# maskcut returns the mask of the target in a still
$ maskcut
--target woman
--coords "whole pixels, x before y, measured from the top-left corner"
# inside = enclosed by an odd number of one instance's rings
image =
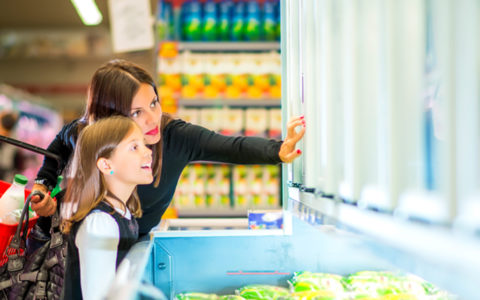
[[[140,236],[145,235],[158,223],[171,201],[179,178],[184,167],[192,161],[201,160],[240,164],[274,164],[292,161],[301,154],[301,150],[294,148],[305,132],[305,122],[302,117],[293,118],[287,125],[287,136],[283,142],[254,137],[234,137],[224,136],[199,126],[190,124],[162,113],[155,84],[151,76],[142,68],[130,62],[122,60],[113,60],[98,69],[93,76],[89,86],[87,106],[82,118],[65,125],[47,149],[61,157],[60,167],[53,159],[46,158],[38,174],[33,190],[39,190],[46,193],[55,186],[57,176],[66,166],[72,154],[79,133],[83,127],[97,120],[114,115],[123,115],[132,118],[141,128],[147,145],[152,149],[154,182],[152,184],[139,186],[138,191],[144,216],[138,219]],[[56,205],[49,196],[42,200],[32,197],[32,209],[42,216],[49,216],[55,212]],[[303,127],[298,133],[295,129],[299,126]]]

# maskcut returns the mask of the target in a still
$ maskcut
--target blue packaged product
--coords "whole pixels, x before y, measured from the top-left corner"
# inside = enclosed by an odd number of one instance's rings
[[[229,36],[230,26],[232,22],[232,13],[233,1],[231,0],[224,0],[220,2],[219,3],[219,9],[220,15],[218,27],[218,34],[219,40],[223,41],[227,41],[230,40],[230,34]]]
[[[204,4],[204,14],[202,25],[203,36],[203,40],[208,41],[213,41],[217,40],[217,29],[218,25],[217,16],[217,6],[213,0],[207,0]]]
[[[185,21],[183,25],[183,29],[185,40],[190,41],[197,41],[201,40],[202,33],[201,22],[201,3],[197,0],[192,0],[185,4]]]
[[[274,1],[272,0],[267,0],[264,2],[263,11],[263,15],[262,30],[264,39],[268,41],[272,41],[276,40],[276,29],[277,31],[276,25],[275,8]]]
[[[280,6],[280,0],[273,0],[274,2],[274,7],[276,22],[275,21],[276,35],[276,39],[279,40],[280,40],[281,32],[281,24],[280,20],[281,18],[280,13],[281,15]]]
[[[248,219],[249,229],[283,229],[283,214],[281,210],[258,210],[256,211],[248,211]]]
[[[168,40],[170,40],[174,38],[173,33],[174,28],[173,27],[173,8],[171,3],[169,2],[164,2],[163,7],[163,18],[165,26],[165,33],[164,38]]]
[[[254,41],[258,41],[260,38],[260,9],[257,0],[251,0],[248,2],[247,9],[246,25],[245,32],[245,36],[246,40]]]
[[[245,3],[241,0],[239,0],[235,5],[233,14],[231,30],[231,34],[230,36],[232,41],[238,41],[243,40],[244,36],[245,16]]]

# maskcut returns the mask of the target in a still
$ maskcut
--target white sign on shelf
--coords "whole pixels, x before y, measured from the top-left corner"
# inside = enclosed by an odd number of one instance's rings
[[[149,0],[109,0],[110,21],[111,25],[111,32],[114,52],[125,52],[151,49],[154,45],[153,19]]]

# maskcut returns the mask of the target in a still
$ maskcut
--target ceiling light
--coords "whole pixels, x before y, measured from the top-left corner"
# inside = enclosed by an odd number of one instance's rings
[[[94,0],[71,0],[71,1],[80,17],[83,23],[88,26],[91,26],[100,24],[103,18],[101,13],[96,4]]]

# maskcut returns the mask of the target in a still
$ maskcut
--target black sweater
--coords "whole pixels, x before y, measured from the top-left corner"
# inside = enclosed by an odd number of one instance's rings
[[[278,155],[282,142],[254,137],[233,137],[221,135],[200,126],[194,125],[181,120],[174,120],[166,125],[162,133],[163,145],[163,153],[161,177],[158,187],[154,188],[153,183],[149,185],[138,185],[138,193],[144,215],[138,221],[140,235],[144,235],[157,225],[172,199],[179,178],[186,165],[193,161],[210,161],[240,164],[277,164],[281,162]],[[72,155],[77,136],[77,120],[69,124],[65,125],[47,149],[52,152],[61,156],[62,162],[59,169],[56,160],[46,157],[42,167],[37,175],[37,180],[41,180],[50,190],[56,184],[57,170],[62,172]]]

